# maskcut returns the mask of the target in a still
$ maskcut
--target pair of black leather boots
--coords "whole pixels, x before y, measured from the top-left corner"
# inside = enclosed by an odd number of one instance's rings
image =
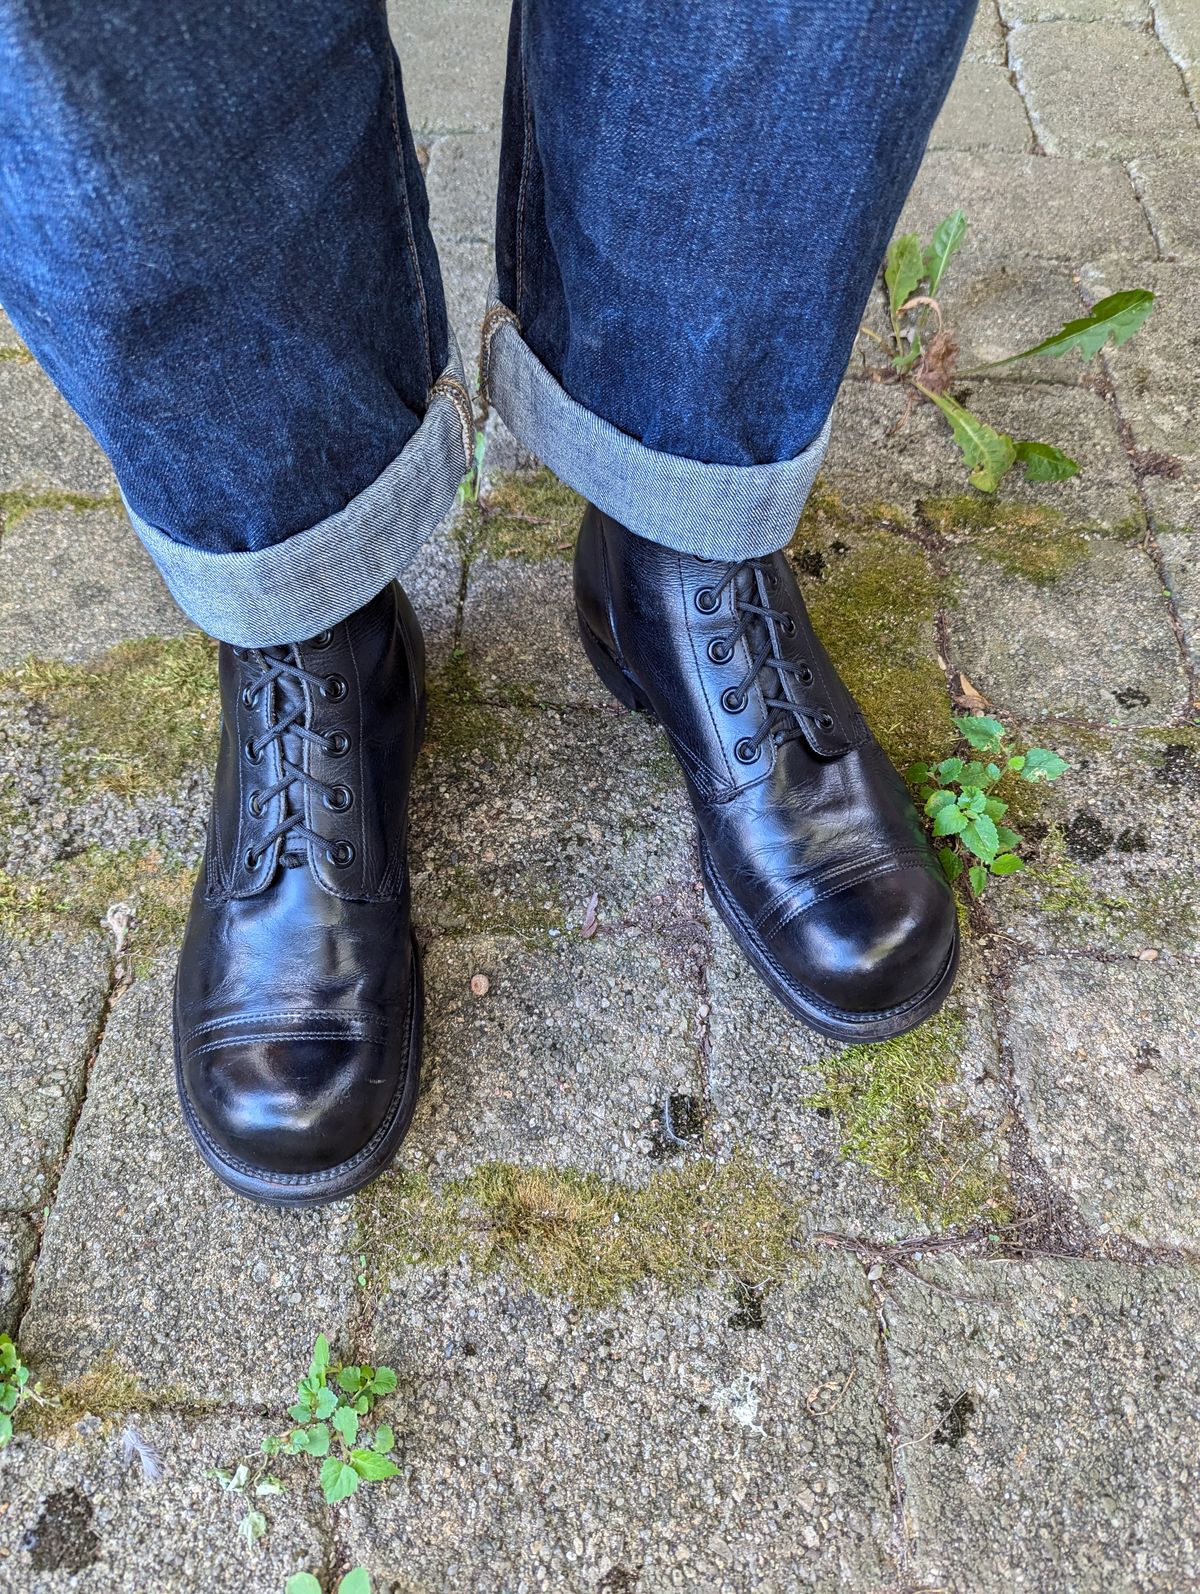
[[[424,654],[419,624],[404,594],[394,584],[346,620],[306,642],[264,649],[220,648],[223,727],[209,835],[180,960],[174,1012],[178,1083],[186,1122],[210,1168],[241,1195],[279,1205],[315,1205],[351,1194],[384,1169],[402,1140],[417,1102],[423,985],[410,919],[406,821],[410,776],[424,727]],[[618,700],[659,719],[682,768],[699,827],[700,863],[712,901],[747,957],[787,1008],[810,1027],[843,1041],[876,1041],[900,1034],[936,1011],[951,988],[958,953],[956,906],[906,792],[814,633],[783,554],[727,566],[676,553],[638,537],[591,507],[585,514],[575,557],[575,591],[583,648]]]

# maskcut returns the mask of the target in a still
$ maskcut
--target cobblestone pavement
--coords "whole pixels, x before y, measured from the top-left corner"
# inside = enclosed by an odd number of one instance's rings
[[[413,875],[429,985],[426,1087],[400,1166],[358,1202],[308,1215],[251,1208],[221,1191],[186,1145],[173,1101],[167,1011],[172,958],[202,831],[213,730],[211,652],[175,612],[116,508],[108,465],[0,319],[0,1137],[0,1320],[59,1403],[25,1416],[0,1460],[0,1590],[276,1590],[303,1566],[324,1582],[360,1559],[389,1590],[1182,1590],[1200,1581],[1200,1027],[1200,740],[1195,699],[1200,648],[1200,16],[1194,0],[986,0],[905,216],[923,231],[960,203],[971,226],[941,299],[970,364],[1013,352],[1115,287],[1152,287],[1159,303],[1141,334],[1098,360],[1023,364],[971,383],[973,405],[992,422],[1061,444],[1085,466],[1075,481],[972,496],[940,418],[884,381],[866,344],[847,374],[825,479],[792,549],[815,619],[897,761],[949,749],[961,673],[1018,735],[1056,748],[1072,768],[1021,812],[1032,867],[969,909],[963,976],[947,1016],[890,1048],[847,1053],[796,1028],[750,976],[700,894],[686,805],[658,730],[607,701],[572,638],[568,554],[577,505],[493,428],[490,510],[481,527],[449,526],[426,552],[411,585],[430,639],[432,720],[415,792]],[[472,351],[487,280],[506,16],[502,0],[429,0],[394,16],[459,338]],[[319,1330],[342,1357],[392,1364],[399,1477],[328,1509],[299,1457],[253,1554],[207,1469],[251,1453],[282,1413]],[[125,1460],[131,1427],[162,1470]]]

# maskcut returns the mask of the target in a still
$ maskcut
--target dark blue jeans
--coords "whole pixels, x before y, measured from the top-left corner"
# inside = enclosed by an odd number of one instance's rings
[[[447,320],[422,178],[407,124],[399,72],[379,0],[73,0],[0,0],[0,299],[33,352],[109,453],[133,521],[185,611],[220,638],[252,646],[312,634],[356,607],[400,572],[448,509],[471,450],[471,401]],[[579,490],[636,532],[705,557],[742,558],[786,544],[824,452],[827,420],[871,283],[964,42],[975,0],[763,0],[749,7],[699,0],[515,0],[497,210],[497,278],[481,358],[489,396],[517,437]]]

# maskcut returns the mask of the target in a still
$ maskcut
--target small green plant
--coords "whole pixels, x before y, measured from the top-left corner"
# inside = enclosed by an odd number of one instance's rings
[[[1001,722],[985,715],[955,717],[955,725],[975,758],[950,757],[935,764],[920,762],[910,765],[905,775],[917,790],[936,837],[946,842],[937,852],[948,881],[955,883],[965,872],[972,892],[977,897],[983,893],[991,876],[1002,877],[1020,872],[1025,865],[1018,851],[1023,837],[1002,823],[1010,807],[1000,794],[1006,781],[1019,780],[1035,784],[1056,781],[1068,766],[1057,754],[1037,746],[1015,751]]]
[[[968,226],[966,214],[959,208],[941,222],[926,246],[915,232],[896,237],[889,246],[884,271],[891,335],[888,339],[863,326],[862,333],[880,343],[890,358],[893,378],[934,405],[943,413],[968,466],[970,483],[982,492],[994,492],[1003,476],[1016,464],[1023,465],[1027,480],[1042,482],[1063,480],[1079,473],[1079,464],[1055,445],[1011,436],[988,425],[948,393],[953,382],[1036,356],[1060,357],[1073,349],[1089,360],[1111,340],[1116,347],[1128,340],[1144,322],[1154,304],[1154,294],[1142,288],[1117,292],[1099,301],[1085,316],[1066,322],[1060,330],[1033,346],[965,373],[956,371],[958,343],[944,323],[937,295],[949,262],[962,243]]]
[[[365,1567],[359,1565],[347,1573],[337,1582],[334,1594],[371,1594],[372,1587],[369,1573]],[[285,1586],[285,1594],[322,1594],[320,1582],[314,1575],[308,1572],[299,1572],[290,1577]]]
[[[0,1333],[0,1450],[11,1441],[14,1429],[14,1415],[22,1405],[31,1402],[42,1405],[56,1404],[54,1400],[45,1395],[40,1382],[31,1382],[30,1371],[24,1363],[14,1342],[7,1333]]]
[[[482,428],[476,428],[474,435],[474,444],[471,462],[467,472],[457,490],[458,503],[468,512],[477,511],[480,505],[483,480],[483,468],[486,449],[486,434]]]
[[[377,1398],[393,1393],[397,1378],[393,1368],[352,1365],[331,1366],[328,1341],[322,1333],[317,1339],[308,1374],[298,1382],[296,1401],[288,1410],[297,1425],[285,1434],[268,1436],[261,1447],[265,1456],[305,1454],[321,1460],[320,1481],[326,1501],[332,1504],[350,1496],[362,1482],[384,1481],[400,1472],[391,1455],[395,1442],[392,1428],[381,1423],[371,1435],[362,1426],[362,1418],[371,1414]]]
[[[401,1470],[391,1456],[396,1442],[392,1428],[380,1423],[372,1434],[363,1427],[362,1419],[372,1413],[376,1400],[393,1392],[397,1378],[393,1368],[331,1363],[328,1337],[319,1334],[307,1374],[298,1381],[295,1402],[287,1409],[294,1425],[284,1431],[264,1436],[258,1454],[230,1468],[211,1468],[206,1475],[246,1507],[237,1531],[250,1550],[266,1532],[268,1523],[258,1501],[285,1492],[286,1482],[269,1469],[281,1459],[304,1455],[321,1461],[319,1480],[326,1501],[331,1505],[350,1496],[362,1482],[385,1481]]]

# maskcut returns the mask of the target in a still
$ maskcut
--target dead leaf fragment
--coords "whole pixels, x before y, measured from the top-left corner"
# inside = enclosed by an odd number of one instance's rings
[[[581,938],[591,938],[595,935],[598,928],[597,910],[598,906],[598,892],[593,892],[587,903],[580,929]]]
[[[955,707],[969,714],[985,714],[988,707],[987,701],[964,673],[958,670],[952,678],[951,691]]]

